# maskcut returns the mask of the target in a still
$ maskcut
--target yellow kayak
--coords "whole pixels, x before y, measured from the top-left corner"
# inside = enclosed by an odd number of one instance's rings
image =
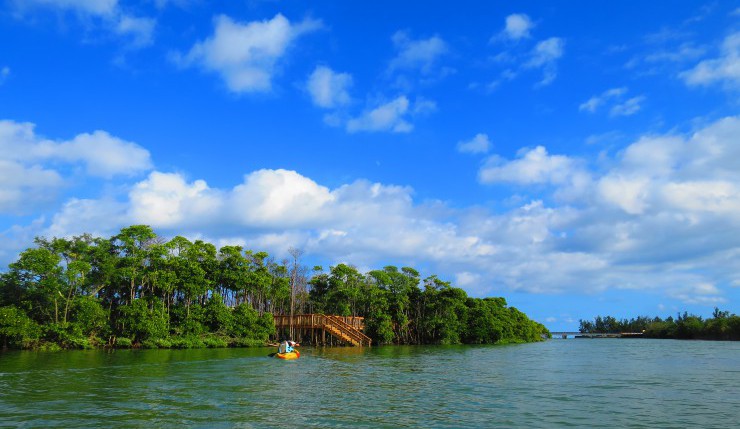
[[[297,359],[300,357],[300,353],[296,350],[293,350],[295,351],[284,353],[276,353],[275,356],[276,357],[280,359],[289,360]]]

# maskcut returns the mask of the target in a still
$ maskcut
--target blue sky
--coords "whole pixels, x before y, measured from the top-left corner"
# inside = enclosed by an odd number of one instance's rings
[[[737,313],[740,291],[740,2],[490,2],[345,2],[154,0],[3,0],[0,7],[0,263],[5,266],[37,236],[65,236],[88,232],[108,237],[129,224],[147,223],[166,238],[179,234],[220,244],[237,244],[283,257],[291,245],[306,250],[305,263],[327,266],[346,261],[365,271],[387,265],[409,265],[449,280],[474,296],[505,296],[509,302],[554,330],[577,328],[577,319],[597,316],[671,315],[684,310],[707,316],[715,306]]]

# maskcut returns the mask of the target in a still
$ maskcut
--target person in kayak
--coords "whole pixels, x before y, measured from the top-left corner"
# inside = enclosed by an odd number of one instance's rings
[[[278,349],[278,353],[289,353],[293,352],[295,347],[300,345],[290,340],[287,341],[282,341],[279,346]]]

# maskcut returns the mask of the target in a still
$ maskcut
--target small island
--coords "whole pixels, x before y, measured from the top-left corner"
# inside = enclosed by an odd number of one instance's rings
[[[0,347],[52,350],[70,348],[180,348],[262,346],[282,334],[294,335],[295,331],[277,331],[275,320],[305,314],[313,314],[362,319],[364,334],[375,344],[494,344],[538,341],[549,336],[549,331],[501,298],[472,298],[463,290],[433,275],[423,278],[414,268],[387,266],[364,274],[349,264],[338,264],[325,272],[319,265],[311,269],[300,264],[301,250],[290,249],[291,259],[277,261],[266,253],[246,250],[239,246],[216,246],[201,240],[191,241],[179,235],[167,241],[145,225],[133,225],[108,238],[93,237],[89,234],[68,238],[36,238],[35,247],[25,250],[0,278]]]
[[[606,334],[639,333],[646,338],[673,339],[722,340],[740,340],[740,317],[727,311],[723,311],[715,307],[712,317],[705,319],[699,316],[686,313],[678,313],[675,319],[670,316],[666,318],[641,316],[629,319],[618,319],[612,316],[598,316],[593,320],[579,320],[579,331],[583,334]]]

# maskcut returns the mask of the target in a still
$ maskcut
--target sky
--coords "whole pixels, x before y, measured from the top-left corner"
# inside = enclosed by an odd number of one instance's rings
[[[579,320],[606,314],[625,319],[642,315],[666,317],[684,311],[708,317],[714,308],[740,312],[740,1],[500,2],[385,1],[351,2],[156,0],[0,0],[0,267],[6,267],[38,237],[68,237],[88,232],[105,238],[132,224],[148,224],[165,239],[180,235],[221,245],[235,244],[283,258],[290,247],[304,249],[303,263],[325,267],[348,262],[365,271],[389,265],[416,267],[424,276],[435,274],[476,297],[499,296],[553,330],[577,330]]]

